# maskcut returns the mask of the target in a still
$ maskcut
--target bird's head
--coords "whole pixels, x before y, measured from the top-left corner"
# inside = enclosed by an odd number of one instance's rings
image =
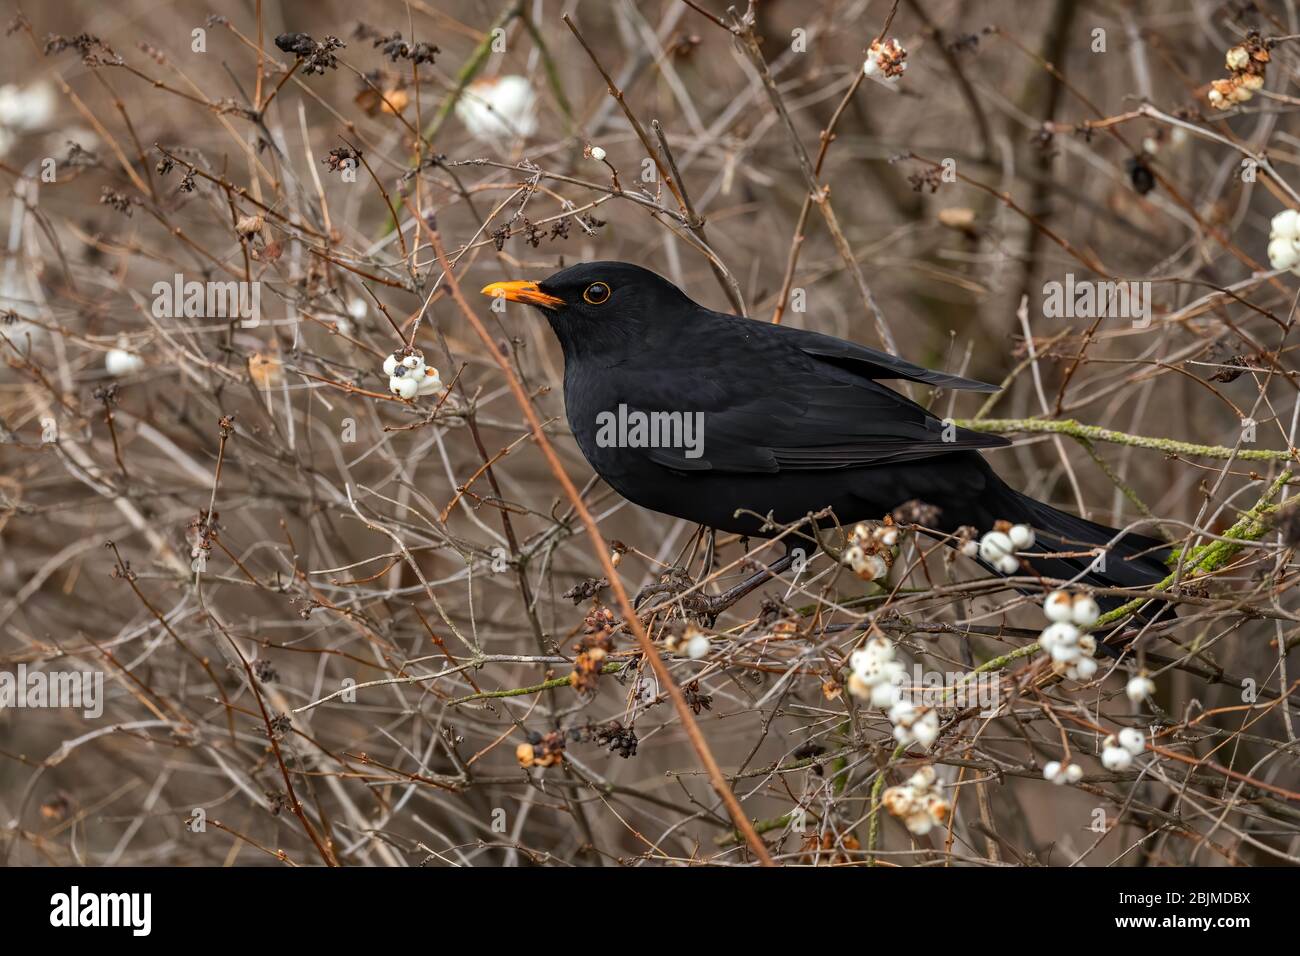
[[[620,261],[595,261],[579,263],[555,273],[540,282],[529,280],[494,282],[481,289],[483,295],[529,304],[542,310],[559,339],[567,357],[607,354],[633,344],[641,344],[670,328],[675,318],[687,315],[696,305],[671,282],[642,267]]]

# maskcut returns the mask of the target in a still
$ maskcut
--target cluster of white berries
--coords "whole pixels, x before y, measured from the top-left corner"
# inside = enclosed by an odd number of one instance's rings
[[[1112,771],[1123,771],[1130,767],[1134,758],[1144,752],[1145,746],[1143,734],[1139,730],[1132,728],[1124,728],[1116,735],[1109,735],[1104,739],[1101,760],[1103,766]]]
[[[538,126],[536,103],[537,95],[528,79],[517,74],[493,77],[481,77],[470,84],[457,101],[455,112],[470,134],[479,140],[490,141],[533,136]]]
[[[132,352],[127,350],[128,341],[125,336],[120,336],[115,347],[107,352],[105,358],[105,370],[110,376],[123,377],[134,374],[142,370],[146,363],[142,357]]]
[[[1063,765],[1058,761],[1052,761],[1044,765],[1043,772],[1044,779],[1056,785],[1063,785],[1067,783],[1075,783],[1082,779],[1083,771],[1079,765],[1072,763]]]
[[[927,765],[915,772],[905,784],[888,788],[882,795],[882,804],[890,814],[903,820],[909,832],[919,836],[927,834],[934,826],[943,824],[951,812],[951,804],[936,792],[936,775],[933,767]]]
[[[1138,704],[1154,694],[1156,689],[1155,684],[1144,670],[1130,679],[1126,686],[1126,695],[1133,704]]]
[[[1287,209],[1275,215],[1272,220],[1267,252],[1270,265],[1274,270],[1291,269],[1295,274],[1300,275],[1300,216],[1295,209]]]
[[[886,577],[894,559],[893,549],[898,545],[901,530],[893,524],[892,519],[887,518],[884,524],[872,528],[864,523],[856,524],[849,536],[849,542],[841,556],[842,563],[852,569],[857,576],[866,581],[876,581]]]
[[[896,82],[903,74],[907,66],[907,52],[895,38],[874,41],[869,48],[864,64],[863,71],[866,76],[886,82]]]
[[[1040,647],[1050,655],[1055,670],[1072,680],[1090,681],[1099,667],[1093,657],[1096,650],[1096,639],[1079,629],[1092,626],[1100,618],[1100,608],[1092,597],[1086,594],[1072,595],[1065,591],[1058,590],[1050,593],[1044,601],[1043,610],[1050,623],[1041,633],[1038,640]]]
[[[384,372],[389,376],[390,391],[404,400],[410,400],[439,391],[443,386],[438,370],[425,364],[422,352],[417,350],[410,352],[398,351],[388,356],[383,363]]]
[[[1020,562],[1014,553],[1032,547],[1035,541],[1035,535],[1031,526],[1023,524],[1011,524],[1000,520],[994,529],[983,535],[978,544],[972,540],[966,541],[961,548],[963,555],[972,558],[978,557],[1002,574],[1013,574],[1020,568]]]
[[[893,735],[897,742],[903,745],[919,744],[922,748],[929,748],[939,735],[939,719],[936,709],[917,705],[903,695],[902,684],[905,678],[904,664],[896,659],[895,644],[882,637],[874,637],[863,647],[854,651],[849,657],[850,673],[847,684],[849,691],[856,697],[869,701],[872,707],[888,710],[887,716],[893,726]]]
[[[0,85],[0,156],[6,155],[13,146],[19,134],[37,130],[49,125],[56,109],[56,94],[50,83],[40,82],[27,87],[10,84]]]
[[[927,750],[939,736],[939,720],[937,711],[933,708],[918,706],[906,698],[901,698],[889,709],[888,718],[893,725],[893,734],[896,741],[905,747],[914,743]]]
[[[852,652],[849,659],[851,672],[847,684],[850,693],[861,699],[869,700],[872,707],[887,709],[897,703],[901,695],[900,685],[905,677],[904,663],[895,659],[895,648],[892,642],[882,637],[873,637],[861,648]]]
[[[1220,110],[1226,110],[1234,105],[1249,101],[1264,85],[1266,68],[1271,58],[1269,51],[1257,36],[1252,36],[1243,44],[1231,47],[1225,55],[1225,65],[1229,73],[1228,77],[1212,81],[1207,97],[1210,104]]]

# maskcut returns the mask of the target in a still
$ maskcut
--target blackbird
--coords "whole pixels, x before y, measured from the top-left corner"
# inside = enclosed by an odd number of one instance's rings
[[[1027,558],[1034,571],[1046,577],[1077,580],[1104,587],[1146,587],[1168,575],[1165,543],[1082,519],[1020,493],[999,479],[978,450],[1009,445],[1008,439],[955,427],[880,382],[899,379],[941,388],[993,393],[998,387],[921,367],[884,352],[819,333],[709,310],[696,303],[666,279],[642,267],[616,260],[578,263],[541,281],[492,282],[481,293],[535,306],[543,312],[563,349],[565,411],[576,442],[597,474],[627,500],[654,511],[747,536],[773,536],[780,528],[829,507],[841,524],[880,519],[906,503],[920,501],[939,510],[926,526],[949,535],[966,525],[986,533],[1000,520],[1031,525],[1037,534],[1030,552],[1088,552],[1077,557]],[[788,554],[768,574],[789,567]],[[1091,552],[1104,545],[1104,563]],[[1120,602],[1101,598],[1103,609]]]

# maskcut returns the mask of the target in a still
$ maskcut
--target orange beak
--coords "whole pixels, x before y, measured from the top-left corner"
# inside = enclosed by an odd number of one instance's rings
[[[564,304],[564,300],[541,291],[536,282],[527,280],[493,282],[481,289],[481,294],[495,297],[499,296],[511,301],[549,308],[554,308]]]

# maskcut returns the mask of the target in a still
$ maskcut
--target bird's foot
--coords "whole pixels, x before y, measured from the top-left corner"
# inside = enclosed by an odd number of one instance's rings
[[[676,595],[692,587],[694,583],[685,569],[672,567],[661,574],[659,582],[645,586],[637,594],[633,601],[633,606],[638,609],[649,599],[659,595]]]
[[[670,569],[663,575],[660,583],[647,586],[638,593],[634,606],[639,607],[642,599],[657,594],[671,594],[685,613],[698,618],[707,626],[712,626],[717,617],[760,586],[788,570],[793,563],[793,557],[788,554],[768,566],[759,565],[759,569],[744,581],[717,595],[710,595],[690,590],[695,584],[686,572],[677,568]]]
[[[794,564],[793,554],[787,554],[768,566],[759,565],[759,569],[744,581],[717,595],[694,594],[683,600],[684,605],[688,599],[693,604],[687,608],[700,615],[710,627],[719,615],[755,590],[783,573]]]
[[[679,568],[670,568],[662,574],[659,582],[648,585],[639,591],[633,601],[633,606],[639,611],[656,597],[663,596],[668,600],[650,606],[647,610],[656,611],[675,605],[687,616],[697,619],[707,627],[736,599],[727,595],[708,595],[692,589],[697,585],[686,570]]]
[[[709,595],[695,592],[681,597],[680,602],[683,609],[686,614],[697,619],[705,628],[712,628],[718,617],[734,603],[736,599],[728,599],[727,595]]]

